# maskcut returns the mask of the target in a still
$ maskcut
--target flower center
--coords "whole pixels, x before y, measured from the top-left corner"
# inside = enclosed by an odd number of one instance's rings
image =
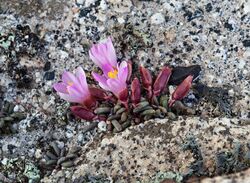
[[[74,84],[72,81],[68,81],[67,83],[70,87],[71,86]]]
[[[108,77],[112,79],[116,79],[117,77],[118,71],[119,70],[115,69],[112,71],[108,72]]]

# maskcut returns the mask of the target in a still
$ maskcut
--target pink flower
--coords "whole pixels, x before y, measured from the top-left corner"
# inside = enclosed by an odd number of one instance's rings
[[[127,62],[123,61],[122,63],[115,68],[104,68],[106,69],[102,71],[108,73],[107,75],[103,74],[104,75],[100,75],[94,72],[92,74],[96,81],[98,81],[100,86],[101,87],[105,90],[110,91],[116,96],[119,98],[119,94],[125,89],[127,88],[127,84],[126,82],[128,74],[128,71]]]
[[[117,58],[116,55],[115,50],[110,37],[103,43],[101,43],[93,45],[89,52],[90,56],[94,63],[102,69],[103,73],[103,75],[99,75],[99,74],[93,72],[92,74],[96,81],[98,81],[100,86],[101,87],[105,90],[110,91],[119,99],[124,98],[122,99],[126,99],[125,95],[126,93],[127,87],[127,83],[126,83],[128,76],[129,73],[128,66],[127,62],[124,61],[120,63],[120,66],[117,62]]]
[[[62,76],[62,82],[56,83],[53,86],[54,88],[62,99],[63,99],[70,102],[77,103],[81,104],[87,107],[90,107],[95,105],[95,101],[91,95],[87,84],[85,73],[81,67],[77,67],[75,75],[69,72],[65,71]]]
[[[117,67],[117,59],[114,47],[112,43],[112,41],[110,37],[108,37],[108,39],[103,43],[94,44],[91,48],[89,52],[90,57],[94,63],[98,66],[103,70],[108,67],[109,69],[109,67],[113,68]],[[107,74],[106,72],[105,74]]]

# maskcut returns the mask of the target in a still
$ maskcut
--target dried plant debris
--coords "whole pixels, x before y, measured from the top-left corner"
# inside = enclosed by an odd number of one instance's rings
[[[195,94],[196,94],[198,98],[205,98],[207,101],[212,103],[212,105],[217,106],[218,106],[220,112],[227,116],[231,117],[232,115],[232,105],[233,99],[229,96],[228,91],[229,89],[226,87],[223,88],[219,87],[209,87],[201,83],[196,83],[198,84],[194,85]]]
[[[40,178],[40,172],[38,168],[32,162],[19,158],[7,159],[9,158],[5,158],[1,161],[0,168],[0,173],[1,171],[0,177],[0,181],[7,182],[14,182],[21,183],[25,182],[34,183],[39,182]]]
[[[214,158],[214,159],[215,160],[210,162],[214,162],[214,168],[215,166],[214,172],[209,172],[208,168],[210,168],[205,165],[206,164],[199,146],[195,138],[196,137],[189,135],[191,136],[188,136],[185,142],[182,146],[183,150],[190,150],[192,153],[195,160],[189,167],[188,171],[183,176],[185,180],[187,180],[194,176],[199,176],[218,175],[238,172],[250,167],[249,161],[250,159],[249,155],[250,153],[250,148],[249,144],[245,145],[243,145],[237,142],[234,143],[234,149],[232,150],[222,151],[217,153]]]
[[[5,103],[0,113],[0,133],[3,134],[15,133],[15,129],[12,126],[12,124],[20,121],[26,118],[26,114],[21,112],[14,112],[14,104],[10,102],[5,102]]]
[[[56,168],[60,168],[61,167],[65,168],[69,168],[75,165],[74,160],[80,155],[78,154],[81,149],[82,148],[78,147],[73,148],[69,151],[67,151],[65,147],[61,148],[60,148],[56,142],[51,142],[50,145],[49,149],[46,152],[44,156],[45,162],[41,162],[42,166],[49,170]]]
[[[189,150],[193,153],[193,158],[197,160],[203,160],[202,154],[199,146],[194,136],[190,135],[189,134],[186,138],[185,142],[183,143],[182,148],[184,151]]]
[[[186,179],[192,176],[193,175],[199,175],[197,176],[205,175],[206,173],[206,172],[203,165],[204,165],[202,153],[198,144],[194,136],[190,135],[188,135],[183,145],[182,144],[182,148],[184,151],[189,150],[191,151],[195,160],[195,162],[190,166],[188,170],[183,177]]]
[[[235,143],[234,144],[234,149],[230,151],[224,151],[217,154],[216,155],[216,174],[221,175],[221,174],[225,174],[237,172],[245,169],[249,167],[250,167],[249,160],[249,155],[250,151],[249,144],[247,144],[247,147],[246,147],[241,144],[237,142]]]

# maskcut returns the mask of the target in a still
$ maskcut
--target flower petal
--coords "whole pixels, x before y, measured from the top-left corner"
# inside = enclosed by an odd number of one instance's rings
[[[99,43],[92,46],[89,52],[90,57],[96,65],[98,65],[101,69],[104,64],[109,64],[113,66],[114,67],[116,67],[117,63],[117,59],[114,47],[112,43],[112,41],[110,37],[108,39],[103,42],[105,43]]]
[[[115,49],[112,42],[111,37],[108,37],[106,44],[107,44],[107,56],[109,60],[109,62],[112,66],[116,66],[117,62],[117,57],[115,51]]]
[[[89,96],[87,92],[86,91],[80,92],[79,91],[79,87],[75,85],[71,86],[68,86],[68,91],[69,95],[71,95],[76,96],[81,98],[85,98]]]
[[[82,103],[83,101],[81,97],[76,96],[63,93],[59,93],[61,92],[58,93],[61,98],[67,101],[77,103]]]
[[[86,82],[86,77],[85,73],[81,67],[78,67],[76,70],[76,76],[78,80],[81,85],[81,87],[83,90],[83,92],[89,92],[88,87],[87,80]]]
[[[107,84],[107,79],[105,77],[98,74],[94,72],[93,71],[92,75],[97,82],[99,82],[100,87],[101,87],[105,90],[111,91],[110,90],[110,89],[108,85]]]
[[[67,88],[68,87],[64,84],[66,83],[61,82],[53,84],[53,88],[58,92],[67,94],[68,93]]]
[[[114,71],[114,67],[113,69],[112,65],[108,64],[104,64],[106,65],[103,65],[101,69],[102,69],[103,72],[106,77],[107,78],[108,78],[108,74],[109,72],[113,72]]]
[[[121,62],[121,63],[118,68],[118,78],[120,82],[125,83],[126,83],[128,75],[128,66],[126,61],[125,61]]]
[[[102,57],[99,53],[97,47],[97,45],[93,45],[89,51],[89,55],[91,59],[95,64],[101,68],[104,63],[104,61]]]
[[[107,84],[109,87],[111,92],[112,92],[118,97],[120,92],[125,88],[124,85],[119,82],[119,80],[115,79],[109,79],[107,80]]]
[[[62,80],[66,85],[79,84],[78,80],[75,76],[75,75],[69,72],[65,71],[62,75]]]

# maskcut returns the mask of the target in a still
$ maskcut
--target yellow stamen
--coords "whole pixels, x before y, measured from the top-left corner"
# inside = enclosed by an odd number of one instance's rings
[[[71,85],[72,87],[73,83],[72,81],[68,81],[67,83],[70,87]]]
[[[119,70],[115,69],[112,71],[108,72],[108,77],[112,79],[118,78],[117,77],[118,71]]]

